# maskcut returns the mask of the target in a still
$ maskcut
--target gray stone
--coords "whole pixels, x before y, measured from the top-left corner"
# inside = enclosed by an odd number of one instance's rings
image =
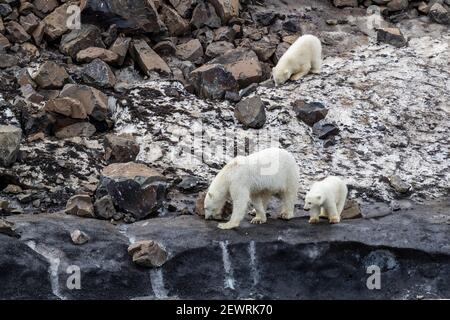
[[[234,113],[237,120],[246,128],[253,128],[257,129],[262,128],[266,121],[265,107],[263,102],[258,95],[253,97],[244,99],[238,103],[235,107]]]
[[[401,32],[400,29],[396,28],[382,28],[378,30],[377,35],[377,41],[380,42],[387,43],[399,48],[405,46],[407,43],[407,41]]]
[[[314,102],[308,103],[303,100],[296,100],[293,104],[293,108],[297,118],[305,123],[310,126],[313,126],[317,122],[325,118],[328,112],[328,110],[322,103],[318,102]]]
[[[132,257],[134,263],[140,266],[147,267],[160,267],[167,261],[168,257],[168,253],[162,248],[160,244],[152,240],[142,240],[144,241],[139,241],[132,244],[128,247],[128,252]]]
[[[108,64],[102,60],[97,58],[88,64],[82,69],[81,73],[83,81],[87,84],[102,88],[111,88],[116,84],[116,79],[114,74]]]
[[[91,199],[89,195],[75,195],[70,198],[67,202],[65,212],[66,214],[75,215],[81,217],[91,217],[91,218],[95,217],[94,212],[94,207],[93,207]]]
[[[116,214],[118,212],[116,212],[112,198],[108,195],[106,195],[96,200],[94,204],[95,212],[97,216],[102,218],[108,220],[112,219]]]
[[[21,137],[22,139],[22,130],[17,127],[9,125],[0,125],[0,166],[7,167],[12,165],[16,160],[19,152]]]
[[[323,140],[336,135],[339,133],[339,128],[334,125],[335,124],[325,122],[325,120],[320,120],[313,125],[313,134],[318,137],[318,138]]]
[[[238,83],[231,72],[227,71],[221,64],[206,64],[192,71],[190,74],[191,81],[198,95],[204,98],[215,99],[222,99],[227,91],[238,91]]]
[[[88,235],[84,232],[79,230],[75,230],[70,234],[72,242],[77,245],[81,245],[87,243],[90,239]]]

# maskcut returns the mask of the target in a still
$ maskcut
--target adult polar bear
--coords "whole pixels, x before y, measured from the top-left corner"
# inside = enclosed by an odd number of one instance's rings
[[[327,216],[330,223],[340,223],[340,216],[343,210],[346,201],[348,190],[344,180],[334,176],[330,176],[323,180],[314,183],[306,195],[304,209],[307,211],[311,210],[309,223],[319,223],[319,216]]]
[[[316,37],[312,35],[303,35],[294,42],[282,56],[272,71],[274,81],[276,85],[280,85],[286,82],[289,78],[292,80],[298,80],[310,72],[315,73],[320,73],[322,61],[322,49],[320,40]]]
[[[218,227],[222,229],[231,229],[239,226],[247,211],[248,203],[251,202],[257,213],[250,223],[265,223],[267,219],[265,210],[270,197],[276,194],[280,196],[282,203],[280,218],[288,220],[294,216],[294,207],[297,197],[299,174],[299,168],[293,156],[285,150],[277,148],[270,148],[245,156],[237,156],[224,166],[213,180],[209,188],[204,201],[205,219],[219,219],[223,207],[228,197],[232,199],[233,207],[232,213],[229,223],[219,223]]]

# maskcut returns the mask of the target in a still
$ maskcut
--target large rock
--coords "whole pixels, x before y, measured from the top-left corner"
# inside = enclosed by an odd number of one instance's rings
[[[13,55],[9,54],[1,53],[0,51],[0,68],[8,68],[17,65],[19,61],[17,57]]]
[[[88,64],[84,66],[84,67],[81,71],[82,78],[85,83],[91,85],[102,88],[112,88],[116,82],[116,78],[113,72],[106,62],[102,60],[97,58]]]
[[[265,107],[263,102],[259,96],[254,96],[243,100],[238,103],[235,107],[234,113],[237,120],[246,128],[253,128],[257,129],[263,127],[266,121]]]
[[[430,8],[429,15],[432,19],[438,23],[443,24],[450,25],[450,9],[446,9],[443,5],[437,2]]]
[[[32,13],[29,14],[24,16],[20,16],[20,24],[23,28],[27,34],[32,34],[32,33],[39,24],[40,22],[39,18],[38,18]]]
[[[62,115],[76,119],[86,119],[87,115],[86,111],[83,106],[79,100],[68,97],[63,97],[61,98],[52,99],[46,102],[45,106],[45,110],[50,112],[54,112]]]
[[[317,122],[325,118],[328,112],[328,110],[322,103],[318,102],[314,102],[308,103],[302,100],[296,100],[293,104],[293,108],[297,118],[305,123],[310,126],[313,126]]]
[[[102,92],[92,87],[84,85],[72,84],[66,84],[60,93],[60,97],[67,97],[75,99],[80,101],[83,107],[87,114],[93,118],[98,121],[104,121],[107,119],[108,105],[108,97]]]
[[[67,24],[68,18],[69,20],[70,15],[67,11],[68,7],[73,4],[69,3],[65,3],[65,4],[57,8],[43,19],[43,23],[45,24],[44,32],[52,41],[57,39],[70,30]]]
[[[168,30],[170,35],[175,36],[179,36],[185,34],[189,29],[189,25],[188,21],[179,15],[177,11],[166,5],[162,5],[161,13],[161,17],[166,26]]]
[[[56,130],[55,136],[60,139],[67,139],[75,137],[91,137],[96,131],[96,130],[95,126],[88,122],[77,122],[72,124],[68,125],[57,131]]]
[[[34,0],[33,3],[34,7],[39,11],[43,13],[47,13],[51,12],[56,8],[57,8],[59,4],[57,0]]]
[[[64,67],[61,66],[52,61],[47,61],[42,64],[35,75],[33,79],[40,88],[45,89],[55,89],[63,87],[65,82],[69,76]]]
[[[63,36],[60,43],[59,50],[63,53],[70,56],[75,59],[78,52],[82,50],[86,49],[90,47],[97,47],[104,48],[105,46],[102,41],[101,32],[99,28],[93,25],[87,25],[83,24],[81,29],[74,29],[69,33]]]
[[[377,31],[377,41],[380,42],[387,43],[394,46],[399,48],[405,46],[407,43],[407,41],[400,30],[401,29],[395,28],[382,28]]]
[[[6,30],[8,34],[8,36],[12,42],[21,43],[28,41],[31,37],[30,36],[20,24],[15,21],[11,21],[6,24]]]
[[[75,195],[70,198],[67,203],[66,206],[65,212],[68,214],[74,215],[82,217],[94,217],[94,208],[92,202],[92,201],[89,195]]]
[[[18,153],[19,153],[20,143],[22,135],[22,130],[17,127],[9,125],[0,125],[0,166],[7,167],[11,165],[16,161]]]
[[[390,11],[399,11],[404,10],[408,8],[409,1],[407,0],[391,0],[387,5],[387,9]]]
[[[117,65],[121,66],[124,62],[126,56],[130,46],[131,38],[125,37],[118,37],[111,46],[110,50],[118,55]]]
[[[198,95],[204,98],[215,99],[222,99],[227,91],[235,92],[239,89],[238,83],[231,72],[226,70],[223,65],[217,64],[206,64],[192,71],[190,74],[191,81]]]
[[[136,140],[132,135],[126,134],[117,135],[111,134],[106,134],[104,143],[105,147],[105,159],[111,162],[125,162],[134,161],[139,153],[140,149],[139,145]]]
[[[142,219],[157,212],[160,207],[165,196],[166,188],[165,178],[155,170],[144,165],[132,162],[126,163],[118,163],[112,164],[104,168],[102,172],[98,188],[96,194],[98,199],[108,194],[112,199],[116,208],[130,214],[137,220]]]
[[[11,47],[11,43],[9,41],[5,36],[0,33],[0,52],[10,48]]]
[[[208,64],[220,64],[224,66],[226,70],[230,72],[234,77],[238,81],[240,88],[244,88],[251,84],[255,82],[259,82],[263,80],[263,72],[261,64],[258,59],[256,53],[251,50],[244,48],[238,48],[233,50],[228,51],[224,54],[208,62]]]
[[[107,26],[115,24],[120,31],[130,32],[135,31],[140,31],[150,33],[159,33],[165,30],[164,25],[159,17],[158,13],[153,0],[88,0],[85,8],[82,13],[82,17],[88,21],[99,22]]]
[[[0,234],[4,234],[9,236],[19,238],[20,236],[15,230],[15,228],[14,223],[7,221],[1,218],[0,219]]]
[[[202,45],[198,39],[194,39],[182,44],[181,44],[176,47],[176,53],[177,57],[183,60],[187,60],[196,63],[200,62],[203,56],[203,49]]]
[[[166,262],[168,258],[168,254],[161,245],[156,242],[152,240],[142,240],[144,241],[139,241],[132,244],[128,247],[128,252],[132,257],[134,263],[141,266],[146,267],[160,267]]]
[[[214,58],[216,57],[224,54],[230,50],[232,50],[235,48],[233,44],[229,42],[225,41],[217,41],[219,42],[214,42],[209,45],[206,49],[205,54],[210,58]]]
[[[111,219],[115,216],[116,212],[112,198],[108,195],[106,195],[95,201],[94,205],[96,216],[100,217],[107,220]]]
[[[358,0],[333,0],[333,4],[337,7],[357,7],[358,5]]]
[[[220,17],[223,23],[224,23],[228,22],[231,18],[238,17],[239,15],[239,0],[209,0],[214,7],[216,11],[216,12]]]
[[[143,72],[147,74],[152,71],[161,72],[165,73],[170,74],[170,69],[166,62],[162,58],[143,40],[133,40],[130,48],[130,52],[133,58],[139,65]]]
[[[191,14],[194,7],[199,1],[200,0],[169,0],[170,3],[181,16],[185,18],[188,18]]]
[[[318,137],[320,139],[324,140],[328,138],[332,137],[338,134],[340,130],[339,129],[335,124],[329,123],[324,120],[320,120],[313,125],[313,131],[314,135]]]
[[[191,19],[190,24],[196,27],[196,28],[200,28],[206,26],[212,28],[217,28],[221,26],[221,20],[217,14],[214,7],[208,2],[199,3],[194,10]]]
[[[76,60],[79,62],[90,62],[96,59],[100,59],[105,62],[108,63],[117,63],[119,60],[119,56],[117,53],[107,49],[98,47],[89,47],[89,48],[79,51],[76,56]],[[125,49],[128,50],[128,47]]]
[[[72,242],[77,245],[81,245],[87,243],[90,239],[88,235],[84,232],[80,230],[76,229],[78,230],[75,230],[70,234]]]

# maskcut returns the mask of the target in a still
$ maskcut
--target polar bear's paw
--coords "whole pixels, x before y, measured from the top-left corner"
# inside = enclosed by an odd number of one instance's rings
[[[266,223],[267,219],[264,219],[260,217],[254,217],[251,221],[252,224],[262,224]]]
[[[332,216],[334,217],[329,217],[329,223],[332,224],[336,224],[340,222],[340,217],[338,216]]]
[[[319,223],[320,219],[319,217],[310,217],[309,222],[311,224],[315,224]]]
[[[219,223],[218,226],[219,229],[227,230],[232,229],[238,227],[238,225],[230,222],[226,222],[228,223]]]
[[[293,218],[294,217],[293,213],[289,213],[283,212],[277,217],[280,219],[285,220],[289,220]]]

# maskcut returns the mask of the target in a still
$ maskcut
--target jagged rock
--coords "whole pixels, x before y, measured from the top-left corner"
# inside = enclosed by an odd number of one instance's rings
[[[88,21],[96,22],[101,21],[101,23],[108,26],[116,23],[118,30],[130,32],[133,31],[139,31],[157,34],[163,32],[165,29],[164,25],[159,17],[156,7],[153,0],[89,0],[87,3],[85,8],[82,13],[82,17]]]
[[[450,25],[450,9],[448,10],[441,5],[440,3],[436,2],[435,4],[431,6],[429,13],[429,15],[432,19],[438,23],[443,24]]]
[[[206,184],[204,180],[196,176],[192,176],[188,175],[189,176],[183,176],[181,177],[181,181],[177,184],[177,188],[181,190],[182,192],[187,193],[197,192],[205,188]]]
[[[65,3],[65,4],[57,8],[43,19],[43,23],[45,24],[44,32],[51,40],[55,40],[60,37],[64,34],[69,31],[68,27],[67,22],[70,16],[70,15],[67,11],[68,7],[73,4],[69,3]]]
[[[70,234],[72,242],[77,245],[81,245],[84,244],[90,240],[89,236],[84,232],[77,229],[78,230],[75,230]]]
[[[198,95],[204,98],[215,99],[222,99],[227,91],[238,91],[238,83],[231,72],[227,71],[221,64],[206,64],[192,71],[190,74],[191,81]]]
[[[5,28],[4,26],[2,17],[0,15],[0,34],[4,34],[5,32]]]
[[[92,87],[84,85],[70,84],[65,85],[60,94],[60,97],[67,97],[79,100],[86,111],[87,114],[93,118],[98,121],[104,121],[107,119],[108,105],[108,97],[102,92]]]
[[[21,187],[13,184],[8,184],[3,190],[4,193],[14,194],[18,194],[22,192],[23,191]]]
[[[132,244],[128,247],[128,252],[132,257],[134,263],[141,266],[146,267],[160,267],[166,262],[168,258],[168,254],[162,246],[156,242],[152,240],[142,240],[144,241],[139,241]]]
[[[170,69],[166,62],[143,40],[133,40],[130,48],[131,54],[133,58],[138,64],[144,73],[148,74],[149,72],[154,71],[170,74]]]
[[[22,130],[17,127],[9,125],[0,125],[0,166],[7,167],[11,165],[16,161],[20,146],[20,142],[22,137]]]
[[[58,98],[47,101],[45,105],[45,110],[49,112],[54,112],[69,117],[76,119],[86,119],[87,115],[86,111],[83,106],[79,100],[67,97],[61,97],[63,98]]]
[[[179,36],[185,34],[189,29],[189,24],[187,20],[183,18],[173,9],[166,5],[162,5],[161,13],[161,17],[166,26],[169,31],[169,34],[173,36]]]
[[[244,88],[251,84],[255,82],[260,82],[263,78],[263,73],[261,64],[258,59],[257,55],[251,50],[244,48],[236,48],[238,49],[231,50],[221,56],[217,57],[209,62],[207,64],[220,64],[224,66],[226,70],[232,74],[239,84],[240,88]]]
[[[55,133],[55,136],[60,139],[66,139],[74,137],[91,137],[95,132],[96,131],[95,126],[88,122],[78,122],[64,127]]]
[[[13,10],[11,6],[9,4],[5,3],[0,3],[0,16],[2,17],[6,17],[11,14]]]
[[[176,53],[177,57],[183,60],[187,60],[196,63],[200,62],[203,56],[203,49],[202,45],[198,39],[194,39],[184,43],[177,46],[176,47]]]
[[[29,14],[25,16],[20,16],[20,24],[23,28],[27,34],[32,34],[32,33],[39,24],[40,22],[39,18],[38,18],[32,13]]]
[[[277,48],[273,56],[273,59],[275,63],[279,63],[278,62],[280,59],[288,49],[290,46],[290,44],[286,42],[282,42],[277,45]]]
[[[0,53],[0,68],[8,68],[17,65],[18,63],[19,62],[17,57],[13,55],[2,53]]]
[[[390,11],[399,11],[404,10],[408,8],[409,1],[407,0],[391,0],[387,5],[387,9]]]
[[[65,212],[67,214],[75,215],[81,217],[95,217],[94,214],[94,207],[93,207],[91,199],[89,195],[75,195],[70,198],[67,202]]]
[[[268,26],[273,24],[278,15],[274,10],[270,10],[258,11],[252,14],[252,16],[253,20],[260,24],[264,26]]]
[[[111,219],[115,216],[117,212],[116,212],[112,198],[108,195],[106,195],[96,200],[94,204],[95,212],[97,216],[107,220]]]
[[[362,217],[361,211],[359,203],[355,200],[347,199],[342,213],[341,214],[341,218],[344,219],[353,219]]]
[[[276,51],[277,47],[277,43],[272,43],[264,39],[260,39],[262,40],[252,42],[249,46],[257,55],[260,61],[268,61],[273,55]]]
[[[0,218],[0,234],[4,234],[13,237],[20,238],[20,234],[19,234],[15,231],[15,227],[14,223],[10,222]]]
[[[11,46],[11,44],[7,38],[0,33],[0,51],[3,51],[10,48]]]
[[[155,213],[161,206],[166,190],[166,181],[164,177],[155,170],[144,165],[132,162],[126,163],[117,163],[111,164],[103,169],[96,195],[98,199],[106,195],[111,196],[115,207],[119,210],[131,214],[135,220],[139,220],[144,218],[151,214]]]
[[[296,100],[293,105],[294,111],[298,119],[310,126],[313,126],[317,122],[325,118],[328,112],[328,110],[322,103],[318,102],[314,102],[308,103],[302,100]]]
[[[211,29],[207,27],[202,27],[204,28],[197,29],[192,32],[192,34],[193,38],[198,39],[201,43],[203,47],[206,47],[213,42],[214,38],[214,33]]]
[[[238,34],[240,33],[241,29],[242,28],[238,25],[234,25],[233,27],[225,26],[223,26],[215,30],[214,31],[214,41],[224,41],[233,42]]]
[[[106,88],[111,88],[115,85],[116,81],[115,75],[107,63],[97,58],[85,66],[81,71],[82,78],[84,82],[90,85],[93,85],[97,87]]]
[[[246,128],[253,128],[257,129],[262,128],[266,121],[265,107],[263,102],[258,95],[248,98],[241,101],[235,106],[234,113],[237,120]]]
[[[45,32],[45,23],[41,21],[32,33],[32,36],[34,41],[36,45],[40,45],[44,36]]]
[[[105,62],[108,63],[117,63],[119,60],[119,55],[115,52],[108,50],[104,48],[94,47],[89,47],[89,48],[79,51],[76,56],[76,60],[79,62],[90,62],[96,59],[100,59]],[[128,46],[127,49],[128,51]]]
[[[164,55],[171,55],[175,53],[176,51],[176,47],[171,40],[164,40],[162,41],[158,42],[153,48],[154,51],[159,54]]]
[[[118,55],[118,58],[116,62],[120,67],[122,65],[124,61],[130,46],[131,38],[127,37],[118,37],[111,46],[110,50]]]
[[[401,32],[400,29],[396,28],[380,28],[382,29],[378,29],[377,36],[377,41],[380,42],[387,43],[399,48],[405,46],[407,43],[407,41]]]
[[[339,133],[339,128],[334,125],[335,124],[325,122],[325,120],[320,120],[313,125],[313,134],[318,137],[318,138],[323,140],[336,135]]]
[[[125,162],[134,161],[139,153],[140,149],[139,145],[133,136],[129,134],[113,135],[115,134],[107,134],[104,141],[105,149],[105,159],[111,162]]]
[[[224,24],[228,22],[231,18],[238,17],[239,15],[239,0],[209,0],[214,7],[216,12],[220,17],[222,21]]]
[[[35,75],[33,79],[40,88],[47,89],[55,89],[63,87],[65,82],[69,76],[66,71],[65,68],[59,65],[52,61],[47,61],[42,64]]]
[[[59,49],[62,53],[70,56],[75,59],[78,52],[82,50],[86,49],[90,47],[97,47],[104,48],[105,46],[102,41],[101,32],[99,28],[93,25],[87,25],[83,24],[80,29],[75,29],[70,32],[62,37],[60,44]]]
[[[358,5],[358,0],[333,0],[333,4],[337,7],[357,7]]]
[[[388,181],[392,188],[394,188],[395,191],[402,194],[408,193],[412,188],[413,187],[409,184],[403,181],[399,176],[395,175],[392,175],[388,177]]]
[[[33,2],[33,6],[39,11],[43,13],[48,13],[53,11],[59,5],[57,0],[34,0]]]
[[[191,14],[195,5],[198,3],[198,0],[169,0],[170,3],[181,16],[185,18],[188,18]]]
[[[214,58],[221,55],[225,54],[226,52],[235,48],[233,44],[229,42],[225,41],[217,41],[219,42],[214,42],[209,45],[206,49],[205,54],[210,58]]]
[[[28,41],[31,37],[19,23],[15,21],[11,21],[6,24],[6,29],[10,41],[18,43],[22,43]]]
[[[48,134],[52,131],[55,120],[53,116],[46,112],[39,112],[35,114],[30,113],[26,110],[24,110],[22,115],[24,126],[24,131],[27,136],[35,134],[41,132]]]
[[[193,12],[190,24],[196,27],[196,28],[200,28],[204,26],[207,26],[211,28],[217,28],[221,26],[221,21],[220,17],[216,13],[215,8],[208,2],[200,2],[195,8]]]

